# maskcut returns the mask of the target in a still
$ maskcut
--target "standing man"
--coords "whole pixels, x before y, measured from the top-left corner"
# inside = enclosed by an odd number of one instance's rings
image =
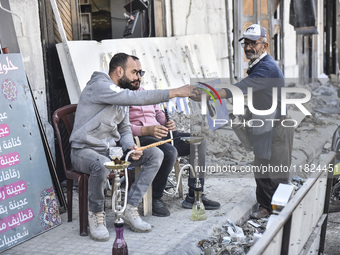
[[[90,175],[88,189],[90,238],[99,241],[106,241],[110,238],[106,225],[104,207],[105,196],[104,191],[109,171],[103,164],[110,161],[109,154],[109,148],[120,146],[123,151],[132,150],[138,148],[134,143],[129,120],[128,105],[134,105],[153,104],[163,102],[177,96],[189,96],[190,90],[188,85],[176,89],[164,90],[143,91],[139,92],[126,89],[139,78],[141,74],[137,69],[136,62],[128,55],[124,53],[118,53],[110,61],[109,74],[95,71],[80,96],[75,118],[74,128],[70,138],[71,146],[71,158],[73,166],[77,171],[86,173]],[[142,166],[140,171],[128,193],[127,206],[123,216],[124,221],[136,232],[147,232],[151,231],[151,225],[143,221],[139,216],[137,207],[157,173],[163,159],[163,152],[156,147],[144,150],[143,153],[136,151],[131,154],[131,166]]]
[[[251,218],[257,219],[266,217],[272,212],[271,203],[272,197],[279,183],[288,183],[289,177],[289,172],[273,172],[267,171],[272,166],[278,166],[282,168],[290,169],[294,131],[294,127],[284,127],[281,123],[286,117],[281,114],[281,88],[285,86],[282,72],[276,62],[267,52],[268,45],[266,35],[266,29],[257,24],[253,24],[244,31],[243,36],[239,41],[245,40],[241,44],[244,49],[245,55],[249,62],[249,66],[247,72],[248,76],[235,85],[242,90],[244,94],[248,94],[248,88],[252,88],[252,99],[253,107],[257,110],[267,110],[277,103],[275,111],[271,114],[265,115],[256,115],[252,113],[251,119],[258,119],[263,120],[264,125],[260,127],[250,127],[248,134],[253,146],[253,152],[255,156],[254,165],[256,170],[254,174],[257,186],[256,189],[256,196],[259,206],[258,210],[251,215]],[[221,98],[229,98],[233,95],[229,89],[222,89],[217,92]],[[277,102],[273,102],[273,91],[277,88]],[[274,123],[265,119],[276,119]],[[194,91],[194,95],[198,96],[198,91]]]
[[[159,105],[145,105],[141,106],[130,106],[130,119],[133,135],[139,137],[140,143],[143,146],[156,142],[170,138],[169,131],[173,131],[173,138],[186,137],[190,137],[190,133],[186,133],[174,131],[175,127],[175,123],[173,120],[167,121],[164,112],[160,110]],[[169,211],[162,199],[163,193],[166,186],[168,176],[172,169],[178,156],[186,156],[190,155],[190,161],[193,165],[195,154],[190,152],[190,145],[179,139],[174,140],[174,145],[167,143],[157,147],[162,150],[165,155],[160,168],[153,182],[152,189],[153,198],[152,199],[152,214],[155,216],[163,217],[171,215]],[[188,178],[189,192],[182,204],[183,208],[191,209],[194,202],[194,187],[196,178]],[[201,166],[205,166],[206,142],[204,139],[198,147],[198,164]],[[205,195],[202,195],[202,201],[206,209],[209,210],[217,209],[221,206],[219,203],[208,199]],[[141,79],[137,80],[130,89],[132,90],[145,91],[140,85]],[[141,63],[137,57],[132,56],[135,60],[137,64],[137,71],[143,74]],[[204,187],[204,178],[200,178],[200,182]],[[191,147],[192,151],[194,151],[194,147]]]

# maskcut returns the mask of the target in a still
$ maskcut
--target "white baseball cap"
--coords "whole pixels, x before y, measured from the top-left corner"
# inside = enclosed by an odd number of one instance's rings
[[[258,24],[253,24],[247,28],[243,33],[243,37],[238,40],[240,41],[244,39],[248,39],[254,41],[255,41],[263,37],[266,37],[266,33],[267,33],[266,29]]]

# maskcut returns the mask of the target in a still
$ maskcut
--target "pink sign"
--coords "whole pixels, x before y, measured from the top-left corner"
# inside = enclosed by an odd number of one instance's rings
[[[10,133],[10,129],[8,125],[6,124],[0,124],[0,138],[8,136]]]
[[[0,201],[16,196],[23,193],[27,190],[27,186],[25,181],[23,180],[10,184],[0,187]]]
[[[26,223],[30,221],[34,218],[34,213],[32,209],[30,208],[23,210],[0,220],[0,233],[5,232],[11,229]]]
[[[19,164],[20,160],[20,157],[18,153],[17,152],[14,152],[10,153],[3,155],[0,156],[0,169],[1,169],[18,164]]]

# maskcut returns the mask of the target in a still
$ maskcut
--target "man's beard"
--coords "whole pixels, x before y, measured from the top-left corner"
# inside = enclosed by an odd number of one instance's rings
[[[248,59],[252,61],[253,61],[261,56],[260,52],[259,51],[257,52],[254,50],[247,50],[246,52],[245,50],[246,58]]]
[[[135,79],[134,81],[129,80],[126,76],[125,74],[120,80],[119,78],[118,85],[118,86],[124,89],[134,90],[138,90],[139,87],[139,83],[138,86],[134,86],[133,84],[137,84],[136,83]]]

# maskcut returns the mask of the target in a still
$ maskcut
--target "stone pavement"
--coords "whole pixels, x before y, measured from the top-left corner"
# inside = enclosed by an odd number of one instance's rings
[[[200,254],[200,250],[197,246],[198,241],[204,238],[208,238],[212,234],[214,226],[219,227],[229,219],[234,222],[241,221],[249,216],[251,208],[255,203],[255,182],[251,174],[235,178],[222,173],[207,176],[205,188],[208,197],[218,200],[221,204],[220,210],[206,211],[208,219],[204,221],[191,221],[190,216],[192,211],[181,207],[182,200],[176,197],[164,196],[164,200],[169,206],[171,213],[170,217],[161,217],[149,216],[143,217],[147,222],[153,225],[153,230],[149,233],[138,233],[132,232],[127,225],[124,231],[124,237],[128,245],[129,254],[148,254],[152,255],[169,254]],[[67,213],[62,213],[62,223],[61,225],[12,248],[3,252],[3,254],[10,255],[35,255],[39,254],[68,255],[90,254],[97,255],[111,254],[112,245],[115,237],[114,223],[114,217],[111,209],[107,209],[107,224],[110,234],[110,239],[106,242],[96,242],[89,238],[89,236],[83,237],[79,235],[79,226],[77,201],[74,201],[73,218],[73,222],[67,222]]]

